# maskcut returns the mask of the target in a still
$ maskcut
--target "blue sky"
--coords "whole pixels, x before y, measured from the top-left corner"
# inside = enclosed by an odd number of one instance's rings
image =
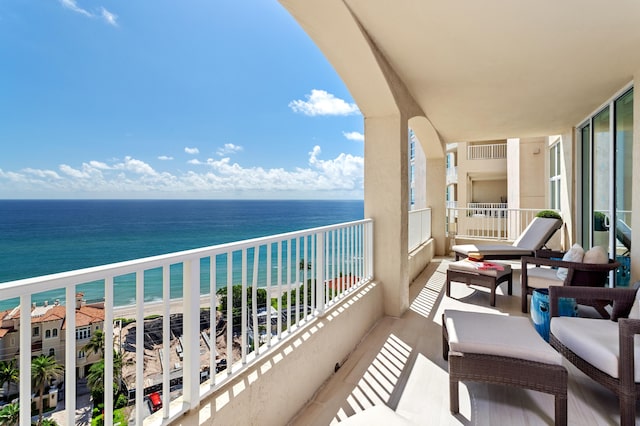
[[[363,199],[363,118],[336,72],[296,22],[276,0],[167,1],[57,0],[2,0],[0,8],[0,198],[270,198]]]

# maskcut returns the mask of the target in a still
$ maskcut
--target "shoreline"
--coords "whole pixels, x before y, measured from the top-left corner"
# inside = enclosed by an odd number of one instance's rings
[[[130,318],[135,319],[137,309],[137,305],[122,305],[122,306],[113,306],[114,319],[121,318]],[[159,300],[159,301],[146,302],[144,305],[144,316],[146,317],[152,315],[164,315],[165,306],[164,301]],[[170,306],[170,313],[183,313],[183,298],[178,298],[174,299],[171,299]],[[210,295],[203,295],[200,297],[201,307],[207,307],[210,299]]]

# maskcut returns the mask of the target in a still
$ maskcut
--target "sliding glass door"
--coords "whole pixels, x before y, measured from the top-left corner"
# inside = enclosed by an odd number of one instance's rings
[[[582,245],[586,248],[598,245],[603,246],[612,257],[616,257],[623,266],[617,271],[616,278],[617,285],[623,286],[629,284],[629,255],[631,244],[631,217],[632,175],[631,171],[633,143],[633,88],[622,95],[616,98],[589,119],[579,130],[581,157],[580,193],[581,197],[581,226],[579,230]]]

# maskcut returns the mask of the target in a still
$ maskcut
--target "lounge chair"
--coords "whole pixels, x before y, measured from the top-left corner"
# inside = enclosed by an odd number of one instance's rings
[[[533,256],[536,251],[542,248],[562,225],[562,221],[557,219],[535,217],[519,237],[512,245],[504,244],[484,244],[480,245],[470,244],[453,246],[452,249],[455,252],[456,260],[468,257],[469,253],[481,253],[485,259],[519,259],[524,256]]]
[[[640,367],[636,362],[640,348],[634,337],[640,333],[640,302],[636,288],[613,288],[567,287],[550,287],[550,303],[551,327],[550,344],[569,361],[589,377],[617,395],[619,399],[621,426],[631,426],[636,424],[636,405],[640,395]],[[558,316],[558,299],[562,297],[600,301],[604,300],[613,302],[611,319],[602,319]]]

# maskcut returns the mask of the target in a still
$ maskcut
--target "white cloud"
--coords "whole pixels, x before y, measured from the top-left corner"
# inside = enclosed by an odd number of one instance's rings
[[[78,6],[76,1],[74,0],[59,0],[62,5],[66,8],[78,13],[82,14],[88,17],[94,17],[91,13],[84,9]]]
[[[67,197],[71,194],[77,197],[87,196],[99,198],[165,197],[250,198],[327,198],[327,192],[331,198],[361,198],[363,194],[363,180],[364,158],[343,153],[332,159],[322,159],[320,146],[315,146],[308,156],[307,166],[290,169],[279,168],[245,167],[227,157],[202,160],[193,159],[188,162],[193,168],[185,171],[159,172],[146,162],[128,156],[120,160],[110,160],[106,163],[99,161],[87,161],[78,166],[62,164],[58,167],[59,171],[35,169],[25,169],[15,172],[0,169],[0,196],[8,194],[18,194],[22,196]]]
[[[217,152],[218,155],[221,156],[233,154],[239,152],[243,150],[242,146],[235,145],[231,143],[226,143],[223,147],[218,149]]]
[[[346,139],[354,141],[360,141],[364,142],[364,134],[354,131],[350,132],[343,132],[343,136],[344,135]]]
[[[361,113],[355,103],[348,103],[323,90],[312,89],[311,94],[304,96],[308,99],[306,101],[300,100],[291,101],[288,106],[295,112],[302,113],[309,116],[338,115],[343,116]]]
[[[199,149],[196,147],[192,148],[188,147],[185,147],[184,151],[188,154],[195,155],[199,153]]]
[[[114,14],[110,12],[105,8],[101,6],[101,14],[103,19],[110,25],[118,27],[117,19],[117,15]]]
[[[162,155],[157,158],[162,161],[167,161],[175,159],[171,156]]]

